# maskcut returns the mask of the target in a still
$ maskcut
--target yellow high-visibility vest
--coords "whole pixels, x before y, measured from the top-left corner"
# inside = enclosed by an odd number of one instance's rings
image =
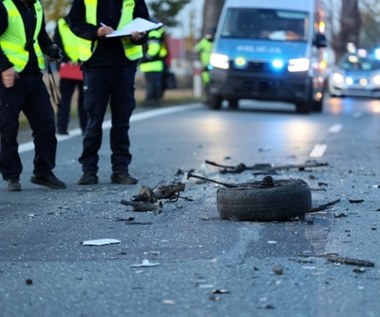
[[[135,0],[123,0],[121,17],[118,25],[117,30],[122,29],[125,25],[133,20],[133,13],[135,5]],[[122,37],[122,42],[124,49],[125,56],[130,60],[137,60],[143,56],[142,46],[133,44],[127,37]],[[97,46],[97,41],[94,42],[86,39],[80,38],[79,53],[79,58],[81,61],[85,61],[89,60]],[[99,25],[97,18],[97,8],[98,0],[84,0],[86,12],[86,22],[95,25]]]
[[[153,58],[151,60],[147,59],[140,63],[139,68],[141,72],[160,72],[164,70],[164,58],[168,55],[168,51],[166,47],[163,42],[163,36],[165,31],[163,27],[157,30],[153,30],[148,33],[148,43],[147,50],[145,55]]]
[[[45,67],[44,57],[38,42],[38,36],[42,26],[43,16],[43,9],[40,1],[39,0],[34,3],[34,7],[36,14],[36,26],[33,37],[33,43],[26,45],[25,25],[20,13],[12,0],[3,0],[3,4],[6,9],[8,16],[8,27],[0,37],[0,47],[9,60],[13,65],[16,72],[22,72],[29,61],[29,49],[33,48],[37,57],[39,67],[42,71]]]
[[[64,18],[60,18],[58,21],[58,31],[61,37],[62,41],[63,49],[65,53],[72,62],[77,63],[79,59],[79,49],[78,51],[79,42],[80,38],[75,35],[70,29],[68,24]]]

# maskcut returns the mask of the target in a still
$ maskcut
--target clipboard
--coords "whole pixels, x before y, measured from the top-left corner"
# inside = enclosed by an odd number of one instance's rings
[[[106,35],[106,37],[115,37],[130,36],[132,32],[144,32],[152,30],[157,29],[163,26],[163,23],[159,22],[160,23],[155,23],[139,17],[133,20],[129,23],[125,25],[122,29],[113,31],[112,33]]]

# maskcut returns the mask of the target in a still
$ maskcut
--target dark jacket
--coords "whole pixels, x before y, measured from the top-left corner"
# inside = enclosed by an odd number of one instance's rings
[[[35,12],[33,3],[25,4],[20,0],[13,0],[21,15],[23,19],[26,32],[27,43],[31,43],[33,39],[34,29],[35,31],[36,23]],[[45,53],[48,48],[53,44],[47,33],[45,29],[45,23],[44,21],[38,37],[38,41],[42,51]],[[40,71],[35,53],[33,49],[31,49],[28,63],[22,73],[39,72]],[[0,35],[3,34],[8,27],[8,18],[7,12],[4,6],[0,0]],[[12,67],[13,66],[0,48],[0,73]],[[32,45],[28,46],[32,48]]]
[[[100,25],[96,26],[85,22],[85,6],[83,0],[74,0],[69,15],[70,27],[74,34],[83,38],[94,41],[98,40],[98,44],[92,57],[87,61],[83,63],[83,68],[126,66],[136,66],[138,61],[130,61],[125,57],[121,39],[117,37],[99,39],[97,36],[97,31]],[[98,0],[97,11],[97,20],[99,24],[102,23],[111,27],[116,30],[121,16],[122,5],[123,1],[121,0]],[[147,7],[144,0],[135,0],[135,7],[133,15],[134,18],[139,17],[146,19],[150,19]],[[134,44],[142,44],[146,42],[146,37],[142,39],[142,40]]]

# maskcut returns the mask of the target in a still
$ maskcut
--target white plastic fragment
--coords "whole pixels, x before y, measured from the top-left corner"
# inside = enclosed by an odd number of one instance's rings
[[[82,244],[84,246],[98,246],[114,244],[120,244],[121,242],[120,240],[114,239],[94,239],[96,240],[91,240],[83,241]]]
[[[135,264],[131,265],[132,268],[147,267],[159,266],[160,264],[157,262],[151,262],[147,259],[145,259],[141,262],[143,263]]]

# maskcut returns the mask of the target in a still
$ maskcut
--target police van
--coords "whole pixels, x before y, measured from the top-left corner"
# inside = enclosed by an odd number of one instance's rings
[[[213,50],[210,60],[210,94],[208,103],[210,108],[218,109],[222,107],[223,101],[227,101],[230,107],[237,108],[240,99],[250,99],[270,101],[279,101],[294,104],[297,112],[306,113],[313,111],[322,112],[323,98],[326,89],[324,72],[328,58],[324,49],[326,45],[326,38],[323,33],[324,29],[322,5],[316,0],[294,0],[290,1],[278,0],[226,0],[218,23]]]

